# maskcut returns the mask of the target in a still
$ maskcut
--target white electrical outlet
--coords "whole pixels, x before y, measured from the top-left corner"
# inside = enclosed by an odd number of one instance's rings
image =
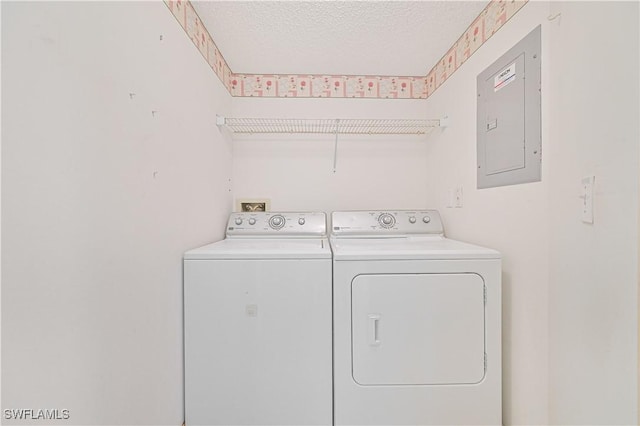
[[[581,195],[578,197],[582,200],[581,207],[582,209],[581,216],[583,223],[594,224],[593,204],[593,191],[595,179],[595,176],[587,176],[582,179],[581,184]]]
[[[463,187],[462,185],[458,185],[455,189],[455,207],[458,208],[462,208],[463,206]]]
[[[446,192],[446,207],[449,208],[453,208],[455,204],[455,190],[453,189],[448,189]]]

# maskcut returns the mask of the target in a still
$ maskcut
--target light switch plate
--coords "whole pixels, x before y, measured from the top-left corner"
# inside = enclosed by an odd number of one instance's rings
[[[593,191],[595,179],[595,176],[587,176],[582,179],[581,184],[581,193],[580,198],[582,202],[582,211],[581,218],[584,223],[592,224],[594,223],[593,204]]]

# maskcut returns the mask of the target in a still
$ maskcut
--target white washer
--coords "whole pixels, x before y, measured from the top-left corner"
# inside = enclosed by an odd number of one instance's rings
[[[332,373],[331,252],[326,236],[326,215],[322,213],[279,213],[258,212],[230,214],[225,240],[184,253],[185,389],[185,416],[187,425],[332,425]]]
[[[501,255],[496,251],[445,238],[439,213],[434,210],[409,211],[333,212],[332,221],[334,334],[334,425],[368,425],[501,424]]]

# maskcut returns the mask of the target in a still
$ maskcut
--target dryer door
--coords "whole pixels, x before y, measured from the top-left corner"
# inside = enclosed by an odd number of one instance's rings
[[[483,380],[485,372],[485,320],[484,281],[480,275],[472,273],[446,274],[394,274],[358,275],[352,282],[352,371],[354,380],[361,385],[418,385],[473,384]]]

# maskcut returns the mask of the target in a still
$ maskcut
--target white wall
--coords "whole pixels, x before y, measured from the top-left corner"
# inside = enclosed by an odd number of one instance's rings
[[[547,170],[543,169],[543,182],[480,190],[476,190],[476,77],[480,73],[540,23],[545,23],[548,12],[548,3],[530,2],[490,39],[451,77],[426,102],[426,115],[448,114],[452,125],[442,136],[430,144],[425,161],[430,180],[439,182],[429,196],[435,207],[441,211],[448,236],[495,248],[503,253],[503,424],[544,424],[548,421],[547,392],[548,309],[547,298],[548,260],[547,251],[548,231],[548,185]],[[447,192],[457,185],[463,185],[463,208],[447,208]],[[543,25],[543,64],[548,43],[547,31]],[[544,98],[543,123],[547,120],[548,99]],[[548,69],[543,66],[543,91],[548,77]],[[543,127],[543,142],[547,140],[546,123]]]
[[[184,250],[222,237],[226,216],[231,208],[230,176],[235,198],[271,198],[273,210],[317,210],[436,207],[442,211],[448,235],[495,248],[503,252],[504,424],[637,423],[638,265],[638,3],[530,2],[427,100],[279,99],[231,99],[163,3],[2,3],[2,408],[67,408],[73,424],[179,424],[182,420],[181,254]],[[538,24],[543,24],[543,182],[483,190],[475,190],[475,77]],[[429,118],[449,114],[452,126],[427,137],[340,137],[337,173],[332,172],[333,136],[240,138],[232,146],[213,124],[213,115],[322,118]],[[580,223],[578,191],[581,177],[596,174],[595,225]],[[446,192],[456,184],[464,187],[464,208],[446,209]],[[563,16],[550,23],[547,16],[558,11]]]
[[[551,43],[549,54],[551,101],[549,119],[550,132],[545,154],[549,171],[550,229],[549,251],[550,265],[549,300],[550,326],[550,420],[558,424],[637,424],[638,250],[638,165],[640,133],[640,79],[639,2],[551,3],[551,14],[561,13],[561,18],[547,26]],[[578,197],[581,177],[595,174],[594,225],[582,224],[579,216],[581,201]]]
[[[430,206],[427,197],[427,172],[424,161],[429,140],[436,137],[438,131],[426,136],[339,136],[337,168],[333,174],[334,135],[300,135],[236,137],[234,145],[233,193],[235,198],[270,198],[272,210],[319,210],[328,212],[343,209],[425,208]],[[337,99],[297,99],[233,98],[233,115],[238,117],[337,118],[425,118],[422,112],[424,101],[415,100]]]
[[[430,179],[441,182],[430,196],[442,212],[449,235],[499,249],[503,254],[504,424],[635,424],[637,420],[637,299],[638,123],[638,3],[529,2],[516,16],[472,56],[427,102],[427,115],[446,113],[451,117],[451,129],[430,145],[427,167]],[[542,81],[543,171],[542,182],[491,189],[476,190],[475,126],[476,122],[476,76],[529,32],[542,23]],[[596,174],[595,225],[585,225],[580,220],[579,180],[590,174]],[[459,183],[464,186],[464,208],[446,209],[446,191]],[[562,16],[553,22],[546,17],[562,11]]]
[[[231,98],[162,2],[2,3],[2,409],[53,408],[70,410],[70,424],[129,424],[180,425],[183,419],[182,328],[182,280],[181,257],[184,250],[222,237],[227,216],[230,209],[231,146],[214,125],[214,114],[229,112]]]

